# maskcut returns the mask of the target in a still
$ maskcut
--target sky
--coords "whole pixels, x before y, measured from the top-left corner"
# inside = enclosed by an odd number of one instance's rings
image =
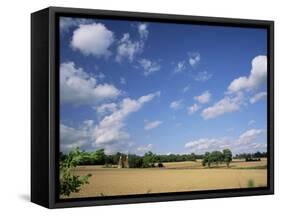
[[[107,154],[121,152],[142,155],[148,151],[160,154],[185,154],[194,153],[201,154],[207,151],[222,150],[228,147],[234,154],[246,152],[266,151],[267,147],[267,100],[267,34],[265,29],[165,23],[95,19],[60,17],[60,151],[67,152],[76,147],[88,151],[92,151],[103,148]]]

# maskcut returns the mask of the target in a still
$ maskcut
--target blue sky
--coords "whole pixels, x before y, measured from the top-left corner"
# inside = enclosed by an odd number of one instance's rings
[[[104,148],[108,154],[118,151],[141,154],[149,150],[160,154],[179,153],[201,153],[229,148],[235,153],[244,152],[266,151],[266,113],[267,39],[266,30],[262,29],[178,24],[168,24],[147,22],[88,19],[61,17],[60,22],[60,85],[60,145],[61,151],[68,151],[76,146],[89,151]]]

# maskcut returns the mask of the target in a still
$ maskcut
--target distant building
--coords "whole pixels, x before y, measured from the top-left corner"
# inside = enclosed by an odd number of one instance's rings
[[[120,155],[118,163],[118,168],[129,168],[129,161],[128,154],[125,156]]]

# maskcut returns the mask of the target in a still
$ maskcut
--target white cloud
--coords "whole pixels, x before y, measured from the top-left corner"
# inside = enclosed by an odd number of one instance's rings
[[[194,152],[194,153],[203,154],[208,151],[209,152],[217,150],[221,151],[222,150],[226,148],[230,148],[233,153],[252,152],[259,150],[263,151],[264,150],[266,149],[266,134],[264,130],[262,129],[252,129],[243,133],[237,138],[231,139],[226,137],[218,138],[201,138],[187,142],[183,147],[187,148],[189,153]],[[265,140],[261,142],[256,142],[261,138]]]
[[[86,104],[94,104],[103,101],[103,100],[114,99],[121,93],[115,86],[106,83],[102,84],[97,84],[97,81],[94,76],[91,76],[87,73],[81,68],[77,68],[73,62],[68,62],[60,64],[60,97],[62,103],[68,103],[77,105]]]
[[[82,127],[78,128],[71,127],[64,124],[60,124],[60,151],[65,152],[77,147],[83,147],[87,146],[91,144],[91,132],[93,124],[93,120],[87,120],[83,123]]]
[[[114,33],[106,28],[106,26],[100,23],[94,23],[90,24],[80,24],[79,26],[73,33],[71,44],[71,45],[75,51],[76,49],[80,51],[85,55],[90,55],[90,54],[97,57],[104,56],[108,56],[112,53],[109,50],[109,49],[111,45],[114,41]]]
[[[257,122],[254,120],[250,120],[248,123],[249,126],[255,124]]]
[[[59,21],[60,27],[60,31],[63,32],[68,32],[70,28],[79,26],[81,24],[87,24],[92,23],[95,21],[92,19],[77,18],[65,17],[60,17],[60,23]]]
[[[206,151],[210,151],[221,150],[230,146],[230,142],[228,139],[224,138],[199,138],[201,139],[191,141],[186,143],[184,146],[185,146],[185,148],[189,149],[189,152],[200,153],[205,153]]]
[[[199,63],[201,58],[199,53],[189,53],[189,64],[193,67]]]
[[[185,61],[181,61],[177,63],[175,69],[174,68],[174,73],[179,73],[183,71],[184,69],[185,71]]]
[[[148,25],[146,23],[142,23],[138,25],[138,31],[140,35],[141,40],[142,39],[146,39],[147,38],[149,33],[148,29]]]
[[[117,62],[121,62],[123,59],[127,59],[131,62],[133,61],[136,55],[142,52],[144,44],[143,41],[132,41],[130,38],[130,34],[126,32],[118,43],[117,52],[116,58],[115,58]]]
[[[254,96],[250,98],[250,103],[253,104],[267,97],[267,92],[260,92],[254,95]]]
[[[170,104],[170,108],[176,110],[183,108],[183,101],[181,100],[175,100],[177,101],[172,101]]]
[[[195,80],[201,82],[205,82],[212,78],[212,74],[211,74],[206,71],[201,71],[203,72],[198,72],[194,78]]]
[[[139,63],[144,70],[144,75],[147,76],[153,74],[155,72],[160,70],[161,69],[161,65],[160,67],[159,63],[143,58],[144,59],[139,60]]]
[[[102,80],[106,77],[105,74],[104,74],[100,72],[99,74],[95,75],[95,78]]]
[[[196,112],[200,109],[200,106],[199,105],[195,103],[196,104],[194,104],[191,106],[187,108],[188,112],[189,115],[190,113],[190,115],[195,113]]]
[[[245,103],[244,101],[243,92],[244,90],[248,91],[257,89],[261,84],[266,82],[267,72],[267,56],[256,56],[252,61],[252,68],[249,77],[240,77],[231,82],[225,95],[221,100],[217,102],[213,105],[203,110],[201,114],[204,119],[209,119],[217,117],[226,113],[234,112],[240,110],[241,105]],[[250,103],[255,103],[260,100],[267,96],[267,92],[260,92],[255,95],[250,99]]]
[[[257,89],[260,85],[266,82],[267,74],[267,57],[262,55],[258,56],[256,56],[252,61],[252,66],[250,74],[248,77],[244,76],[238,78],[232,81],[228,88],[229,92],[236,92],[244,90],[253,90]]]
[[[129,133],[125,129],[125,121],[128,116],[133,113],[136,112],[142,108],[144,104],[154,99],[155,97],[160,96],[160,92],[156,92],[141,97],[135,100],[128,98],[123,99],[118,108],[114,112],[109,115],[105,116],[98,124],[95,128],[93,136],[95,141],[96,146],[105,148],[107,152],[113,152],[121,149],[128,146],[128,141],[130,137]]]
[[[146,130],[150,130],[158,127],[164,122],[157,120],[156,121],[146,122],[144,128]]]
[[[125,85],[127,83],[125,78],[123,77],[121,77],[120,80],[120,84]]]
[[[239,95],[231,96],[224,96],[224,98],[217,102],[213,105],[204,109],[201,114],[201,115],[205,120],[215,118],[222,115],[226,113],[231,113],[239,110],[243,102],[243,94],[237,94]]]
[[[208,103],[209,102],[211,98],[211,93],[210,95],[209,91],[206,91],[201,94],[202,95],[196,96],[194,98],[195,100],[202,104]]]
[[[186,93],[188,90],[189,92],[190,86],[191,85],[188,85],[183,88],[183,93]]]
[[[253,142],[261,135],[265,133],[266,132],[262,129],[251,129],[249,130],[248,130],[239,136],[239,137],[236,142],[239,145],[245,145],[249,144]]]
[[[136,148],[138,149],[136,149],[138,153],[144,154],[145,153],[151,150],[153,146],[152,144],[146,144],[148,145],[143,145]]]
[[[114,110],[115,112],[117,108],[117,104],[115,103],[105,103],[107,104],[103,104],[97,107],[96,108],[98,114],[102,115],[114,112]]]

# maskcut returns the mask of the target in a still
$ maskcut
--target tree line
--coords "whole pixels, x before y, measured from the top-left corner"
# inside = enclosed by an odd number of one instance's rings
[[[234,158],[235,159],[245,159],[245,161],[256,161],[261,159],[259,158],[266,158],[267,156],[267,152],[261,152],[257,151],[256,153],[244,153],[236,154]]]
[[[202,160],[202,166],[210,166],[213,164],[217,164],[225,162],[228,167],[233,158],[236,159],[245,159],[245,161],[253,161],[263,157],[267,156],[266,152],[247,153],[243,153],[237,154],[233,157],[230,149],[226,149],[221,152],[219,151],[207,152],[204,154],[197,154],[193,153],[189,154],[169,154],[165,155],[161,154],[156,154],[150,151],[147,152],[142,156],[134,154],[128,154],[130,168],[145,168],[158,166],[162,167],[164,162],[176,162],[191,161]],[[78,148],[67,153],[69,154],[60,153],[60,160],[62,161],[66,159],[68,155],[74,152],[79,153],[80,157],[79,161],[77,161],[77,165],[104,165],[110,167],[118,164],[120,157],[124,158],[128,155],[120,152],[108,155],[104,153],[104,149],[99,149],[95,151],[91,152],[82,151]]]
[[[157,163],[160,167],[162,163],[167,162],[174,162],[191,161],[195,161],[199,159],[203,159],[204,155],[198,155],[193,153],[189,154],[170,154],[166,155],[156,154],[150,151],[148,151],[142,156],[134,154],[128,154],[129,162],[131,168],[142,168],[155,167]],[[113,165],[117,165],[119,161],[120,157],[125,157],[128,155],[123,153],[119,152],[109,155],[105,154],[104,149],[100,149],[92,152],[81,151],[78,147],[77,149],[70,151],[68,154],[60,153],[60,160],[62,161],[66,159],[68,155],[74,152],[79,153],[81,159],[77,163],[77,165],[103,165],[108,166]]]

